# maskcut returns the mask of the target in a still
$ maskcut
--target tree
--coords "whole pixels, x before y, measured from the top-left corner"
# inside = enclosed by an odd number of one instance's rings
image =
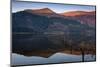
[[[69,44],[71,53],[72,55],[72,40],[69,40]]]
[[[85,42],[84,41],[80,43],[80,49],[82,56],[82,62],[83,62],[86,60],[84,59],[85,55]]]

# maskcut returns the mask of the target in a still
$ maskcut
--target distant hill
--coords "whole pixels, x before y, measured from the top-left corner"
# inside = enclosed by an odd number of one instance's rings
[[[74,16],[87,15],[95,15],[95,11],[85,12],[87,11],[69,11],[71,12],[68,12],[60,13],[65,16]]]
[[[63,15],[72,19],[78,20],[79,21],[83,24],[86,24],[90,26],[95,27],[96,21],[96,11],[87,12],[85,11],[71,11],[73,12],[69,12],[61,13],[61,15]]]

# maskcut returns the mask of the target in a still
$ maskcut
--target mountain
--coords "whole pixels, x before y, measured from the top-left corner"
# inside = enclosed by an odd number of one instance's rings
[[[63,16],[59,14],[58,14],[47,8],[43,9],[33,10],[27,10],[16,12],[17,13],[12,13],[12,42],[13,52],[17,52],[20,51],[24,52],[29,51],[40,50],[38,51],[44,50],[48,50],[48,49],[52,51],[58,51],[62,49],[70,49],[68,48],[72,45],[76,45],[72,47],[74,48],[72,49],[79,49],[78,47],[81,42],[83,41],[88,44],[93,43],[91,44],[95,44],[95,28],[93,27],[88,26],[87,24],[83,24],[76,20],[77,19],[73,19],[70,17]],[[71,40],[71,44],[70,46],[70,42]]]
[[[31,13],[35,13],[44,14],[49,14],[56,13],[52,11],[52,10],[48,8],[44,8],[42,9],[36,9],[34,10],[30,9],[24,10]]]
[[[61,13],[61,15],[68,16],[74,16],[87,15],[95,15],[95,11],[85,12],[87,11],[69,11],[71,12],[67,12]]]
[[[71,11],[73,12],[69,12],[61,13],[61,15],[63,15],[67,17],[81,22],[81,24],[86,24],[92,27],[95,27],[96,23],[96,11],[87,12],[85,11]]]
[[[36,31],[40,32],[44,30],[46,28],[47,28],[50,23],[49,19],[47,19],[49,18],[42,15],[34,14],[33,14],[26,11],[19,11],[21,12],[13,13],[12,18],[12,20],[13,24],[12,22],[13,26],[13,32],[33,32],[34,29],[34,32],[38,32]],[[48,22],[48,23],[47,24],[47,22]],[[19,28],[20,28],[20,29],[19,30]]]
[[[24,10],[24,11],[34,14],[46,16],[51,17],[60,17],[62,16],[58,14],[51,10],[52,9],[47,8],[43,8],[41,9],[34,9],[36,10],[32,9],[34,10],[30,9]]]
[[[80,25],[80,22],[77,21],[72,19],[66,18],[65,17],[55,13],[51,10],[47,8],[42,8],[44,9],[32,10],[26,10],[17,12],[12,14],[12,20],[13,24],[12,22],[13,26],[13,32],[33,32],[34,29],[34,32],[39,31],[37,32],[42,32],[46,29],[50,27],[47,26],[51,25],[49,26],[53,25],[51,26],[57,25],[55,26],[60,25],[57,27],[64,27],[65,23],[67,25],[71,24],[74,25]],[[59,26],[63,24],[64,24],[63,26]],[[46,13],[44,12],[47,11]],[[51,16],[52,15],[54,16]],[[48,17],[49,16],[51,17]]]

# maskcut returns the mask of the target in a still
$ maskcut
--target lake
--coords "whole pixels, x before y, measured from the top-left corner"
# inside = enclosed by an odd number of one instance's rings
[[[81,47],[78,46],[79,44],[73,40],[73,43],[75,44],[70,45],[72,44],[68,42],[70,42],[69,39],[64,38],[67,36],[63,35],[47,35],[45,34],[41,35],[25,34],[21,33],[23,34],[19,33],[21,34],[13,34],[12,49],[12,63],[10,64],[15,65],[27,65],[34,64],[32,65],[41,64],[49,64],[54,63],[75,62],[82,62],[82,51],[78,49]],[[95,49],[88,50],[91,48],[96,48],[95,47],[91,47],[92,45],[91,43],[88,48],[87,50],[87,44],[84,44],[86,49],[85,51],[84,49],[84,62],[87,61],[94,61],[96,60]]]
[[[59,53],[60,52],[56,53],[51,56],[47,58],[38,56],[28,56],[30,57],[22,55],[14,53],[12,53],[12,65],[25,65],[34,64],[32,65],[37,64],[43,64],[56,63],[70,62],[81,62],[82,60],[82,56],[80,55],[73,55],[71,54]],[[84,60],[87,61],[95,61],[95,57],[97,56],[89,54],[87,56],[86,54]]]

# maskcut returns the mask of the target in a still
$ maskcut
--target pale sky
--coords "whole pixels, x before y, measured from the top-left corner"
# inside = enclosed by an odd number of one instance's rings
[[[54,12],[61,13],[69,11],[95,11],[95,6],[85,5],[80,5],[66,4],[61,4],[47,3],[33,2],[25,2],[21,1],[23,2],[19,1],[12,1],[12,12],[23,11],[21,10],[30,9],[35,9],[48,8],[54,11]]]

